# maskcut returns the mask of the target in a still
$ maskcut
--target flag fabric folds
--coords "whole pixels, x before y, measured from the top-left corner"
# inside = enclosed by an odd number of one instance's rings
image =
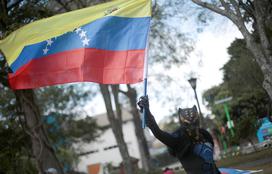
[[[13,32],[3,40],[0,41],[0,49],[3,53],[12,71],[9,75],[9,82],[12,89],[26,89],[58,84],[74,82],[94,82],[106,84],[123,84],[136,83],[142,81],[147,39],[150,25],[151,13],[151,0],[116,0],[111,2],[54,16],[31,23]]]

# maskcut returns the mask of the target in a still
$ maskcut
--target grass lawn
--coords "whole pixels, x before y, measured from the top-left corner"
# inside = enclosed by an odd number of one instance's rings
[[[224,159],[221,160],[217,162],[218,167],[227,167],[240,169],[245,170],[258,170],[263,169],[263,174],[272,174],[272,148],[268,149],[253,153],[245,155],[240,155],[231,157]]]

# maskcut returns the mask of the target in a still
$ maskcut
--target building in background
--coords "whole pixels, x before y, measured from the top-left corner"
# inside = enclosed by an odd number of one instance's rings
[[[102,127],[105,128],[98,139],[94,142],[77,144],[77,148],[80,148],[82,153],[85,153],[80,158],[78,166],[78,170],[84,172],[89,172],[93,166],[103,166],[107,164],[110,164],[114,166],[119,166],[122,161],[122,159],[116,142],[115,137],[108,121],[106,113],[94,116],[97,124]],[[127,145],[129,153],[131,157],[139,160],[138,164],[141,169],[141,160],[138,145],[137,139],[135,133],[134,122],[133,124],[132,115],[126,110],[122,110],[123,124],[123,129],[124,139]],[[145,134],[148,141],[153,139],[148,130],[149,129],[145,129]]]

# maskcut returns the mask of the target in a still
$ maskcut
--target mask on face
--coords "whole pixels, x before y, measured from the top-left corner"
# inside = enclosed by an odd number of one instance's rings
[[[197,109],[195,105],[191,108],[187,108],[183,109],[179,108],[178,113],[180,124],[184,127],[185,127],[189,135],[195,138],[198,138],[199,121],[199,117]]]

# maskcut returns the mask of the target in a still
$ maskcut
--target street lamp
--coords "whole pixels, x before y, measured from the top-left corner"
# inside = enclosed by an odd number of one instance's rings
[[[196,83],[197,79],[195,78],[190,78],[188,81],[193,89],[194,90],[195,98],[196,99],[199,111],[199,116],[200,114],[199,119],[199,121],[200,127],[204,126],[203,121],[203,117],[200,107],[196,91]]]

